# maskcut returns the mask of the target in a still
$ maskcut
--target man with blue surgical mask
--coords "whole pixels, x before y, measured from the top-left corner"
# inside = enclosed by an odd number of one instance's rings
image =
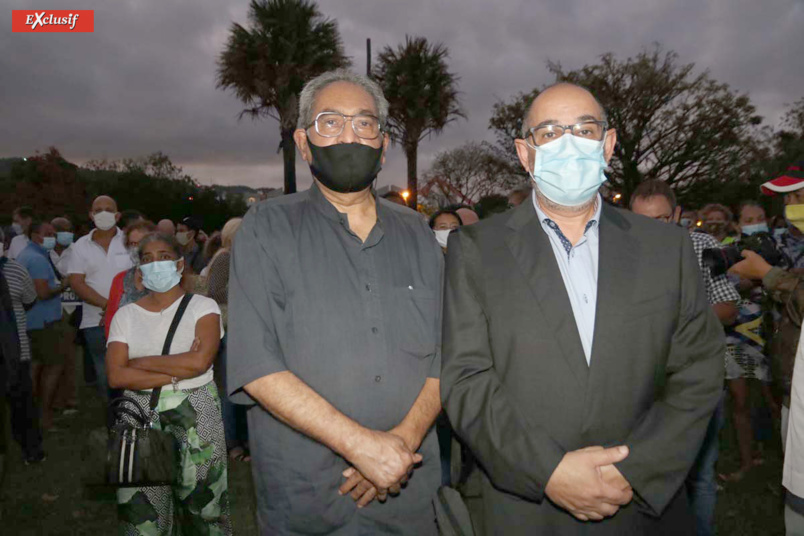
[[[604,203],[597,191],[606,179],[604,171],[615,150],[616,132],[609,128],[602,106],[587,89],[561,82],[541,91],[524,116],[522,138],[515,142],[520,162],[535,182],[532,198],[512,211],[462,229],[450,239],[446,262],[441,386],[442,402],[455,432],[472,451],[482,472],[483,522],[476,527],[480,533],[515,535],[689,534],[695,531],[683,484],[704,437],[709,419],[719,399],[723,375],[722,327],[708,305],[695,254],[685,229],[646,219]]]
[[[59,346],[59,322],[62,318],[62,312],[60,296],[66,285],[59,282],[58,275],[49,257],[49,252],[56,246],[56,231],[50,223],[33,221],[29,227],[29,243],[16,259],[24,266],[30,275],[35,287],[38,300],[27,314],[27,329],[31,347],[32,359],[32,371],[34,391],[39,396],[42,413],[42,425],[44,430],[51,429],[53,422],[53,403],[58,384],[63,368],[63,355]]]

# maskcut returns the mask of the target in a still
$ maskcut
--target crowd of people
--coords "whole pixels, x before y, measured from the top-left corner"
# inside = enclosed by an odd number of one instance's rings
[[[152,394],[158,398],[150,426],[174,435],[179,474],[171,486],[121,487],[117,492],[121,534],[232,534],[227,476],[229,460],[251,462],[261,534],[435,534],[463,521],[459,514],[441,517],[433,503],[441,486],[459,488],[470,519],[459,529],[468,534],[713,534],[718,485],[739,480],[764,460],[760,446],[779,422],[784,450],[785,523],[789,535],[804,534],[804,421],[799,340],[804,301],[804,174],[798,165],[762,186],[766,195],[784,195],[785,216],[770,220],[759,199],[746,200],[734,212],[718,203],[694,211],[680,206],[672,189],[660,179],[641,182],[624,210],[599,193],[617,139],[600,104],[585,88],[560,83],[543,90],[527,110],[516,149],[531,184],[510,194],[511,210],[480,221],[470,206],[443,207],[426,219],[394,192],[380,199],[372,187],[386,156],[388,105],[375,81],[340,69],[311,80],[301,93],[295,143],[315,179],[308,191],[259,203],[208,236],[198,215],[155,221],[105,195],[91,201],[92,231],[76,237],[74,221],[19,206],[0,240],[0,348],[3,366],[0,393],[10,409],[11,435],[21,448],[25,465],[46,462],[48,433],[64,417],[78,412],[77,371],[106,403],[123,395],[148,408]],[[716,473],[725,397],[729,396],[740,455],[740,467]],[[762,409],[752,411],[750,390],[762,393]]]

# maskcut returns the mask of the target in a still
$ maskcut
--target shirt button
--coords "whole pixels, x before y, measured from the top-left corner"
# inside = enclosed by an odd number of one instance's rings
[[[367,291],[368,291],[372,290],[370,289],[370,285],[368,284],[366,284],[365,287]]]
[[[378,329],[376,327],[372,327],[371,329],[372,333],[376,334],[378,333]]]
[[[375,382],[381,382],[381,378],[382,379],[380,375],[376,375],[378,376],[375,376]]]
[[[583,297],[584,303],[587,303],[588,305],[588,299],[586,294],[584,294]]]

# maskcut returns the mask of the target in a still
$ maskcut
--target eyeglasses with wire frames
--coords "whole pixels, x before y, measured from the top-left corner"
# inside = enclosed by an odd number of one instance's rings
[[[608,127],[607,121],[591,120],[577,123],[573,125],[567,125],[547,124],[530,128],[526,137],[536,146],[540,146],[560,138],[568,130],[576,137],[598,141],[602,140]]]
[[[314,122],[307,127],[315,126],[316,131],[320,136],[330,138],[339,136],[343,131],[345,127],[347,119],[351,121],[353,131],[359,138],[371,140],[376,139],[381,133],[380,122],[378,117],[368,114],[346,115],[336,112],[322,112],[315,116]]]

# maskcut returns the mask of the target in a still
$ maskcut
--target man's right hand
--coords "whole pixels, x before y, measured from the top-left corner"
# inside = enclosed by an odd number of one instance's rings
[[[365,430],[350,453],[349,460],[359,472],[375,485],[380,493],[397,484],[409,474],[415,464],[421,462],[422,456],[416,453],[412,453],[401,438],[388,432]]]
[[[613,486],[605,481],[599,468],[605,467],[619,462],[625,459],[629,452],[627,446],[619,446],[605,449],[601,447],[590,447],[566,453],[551,476],[544,490],[550,500],[582,521],[599,520],[612,516],[618,511],[620,506],[628,504],[633,496],[632,489],[618,486]]]

